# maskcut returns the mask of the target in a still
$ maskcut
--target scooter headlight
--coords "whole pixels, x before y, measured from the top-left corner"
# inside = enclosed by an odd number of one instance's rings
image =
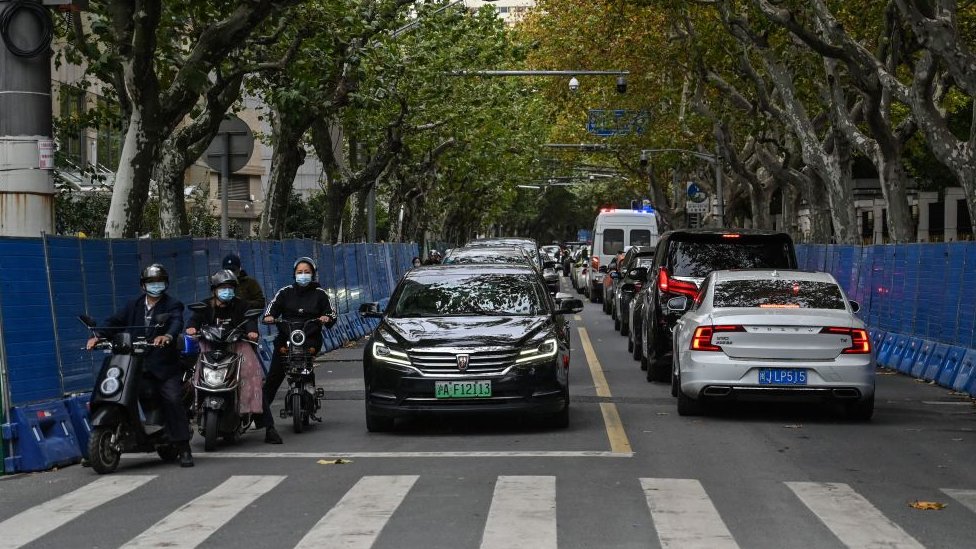
[[[225,372],[224,370],[220,370],[204,369],[203,372],[204,382],[209,385],[214,386],[218,385],[224,382]]]
[[[290,335],[290,340],[293,345],[300,347],[304,345],[306,338],[304,331],[300,330],[293,330]]]
[[[106,378],[116,379],[122,376],[122,372],[121,368],[117,367],[110,367],[106,372]]]
[[[119,381],[117,377],[106,377],[101,383],[99,387],[101,393],[105,396],[111,396],[118,392],[121,387],[121,383]]]

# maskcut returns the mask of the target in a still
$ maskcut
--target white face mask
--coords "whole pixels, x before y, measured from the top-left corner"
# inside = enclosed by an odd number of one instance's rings
[[[312,275],[309,273],[301,273],[295,275],[295,279],[298,284],[302,286],[308,285],[312,280]]]
[[[152,297],[158,297],[164,293],[166,289],[167,285],[165,282],[150,282],[145,284],[145,289],[148,295]]]

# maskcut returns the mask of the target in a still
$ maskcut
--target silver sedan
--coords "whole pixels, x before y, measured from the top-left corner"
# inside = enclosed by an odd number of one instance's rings
[[[869,420],[873,414],[875,386],[875,360],[865,325],[855,315],[859,308],[857,303],[849,300],[830,273],[764,270],[714,271],[706,278],[696,300],[676,296],[668,302],[669,309],[676,312],[688,310],[675,327],[672,394],[678,398],[678,414],[699,415],[706,400],[731,399],[780,399],[810,401],[841,401],[852,419]]]

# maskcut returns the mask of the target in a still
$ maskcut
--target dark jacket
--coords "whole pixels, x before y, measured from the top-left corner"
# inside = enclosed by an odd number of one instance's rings
[[[241,270],[238,276],[239,283],[236,293],[237,298],[245,302],[249,308],[257,308],[264,309],[266,304],[266,298],[259,283],[245,272]]]
[[[144,367],[158,379],[163,380],[173,376],[182,374],[182,366],[180,362],[177,341],[183,330],[183,317],[184,305],[178,300],[164,293],[148,314],[154,316],[169,312],[170,316],[161,328],[145,328],[147,314],[146,305],[146,298],[144,294],[129,302],[105,322],[104,327],[98,330],[99,336],[108,337],[117,333],[128,332],[134,337],[145,337],[149,339],[162,335],[169,335],[172,339],[170,344],[164,347],[149,349],[144,356]],[[151,319],[150,324],[156,323]]]
[[[236,297],[223,307],[215,306],[216,297],[203,301],[209,307],[200,311],[194,311],[186,327],[200,329],[201,325],[214,325],[220,320],[229,320],[234,327],[245,322],[245,313],[252,308],[242,299]],[[244,328],[245,334],[251,332],[258,333],[258,326],[257,317],[247,321]]]
[[[314,281],[303,287],[295,283],[281,288],[272,299],[265,311],[265,316],[269,315],[276,318],[281,317],[289,321],[303,321],[322,316],[331,316],[334,320],[326,325],[331,326],[335,321],[336,313],[331,304],[328,294],[318,283]],[[308,345],[321,350],[322,344],[321,330],[315,330],[309,336]],[[276,349],[284,346],[288,335],[279,330],[275,343]]]

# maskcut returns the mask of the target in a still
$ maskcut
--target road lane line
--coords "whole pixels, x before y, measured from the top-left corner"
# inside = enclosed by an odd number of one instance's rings
[[[212,490],[184,505],[123,546],[128,549],[156,547],[195,547],[202,543],[216,531],[258,498],[270,491],[286,478],[285,476],[243,476],[233,476]]]
[[[671,479],[641,478],[640,480],[647,502],[662,548],[703,549],[734,549],[738,546],[700,482],[693,479]]]
[[[600,363],[589,337],[586,328],[580,326],[578,329],[584,352],[593,380],[597,396],[602,397],[611,397],[611,393]]]
[[[15,548],[29,543],[73,520],[86,512],[114,499],[126,494],[154,479],[156,475],[119,475],[110,477],[102,477],[78,489],[27,510],[0,523],[0,548]]]
[[[813,513],[849,548],[872,548],[883,547],[891,549],[921,549],[922,545],[884,515],[865,498],[852,489],[849,485],[840,483],[788,482],[786,484]]]
[[[194,455],[194,459],[280,459],[284,458],[311,459],[344,458],[342,459],[397,458],[529,458],[535,457],[544,458],[610,458],[633,457],[631,452],[586,451],[507,451],[433,452],[324,452],[222,452]],[[131,454],[122,456],[128,460],[159,460],[156,458],[138,454]]]
[[[574,320],[577,321],[582,321],[582,316],[580,315],[574,315]]]
[[[481,544],[481,549],[507,549],[515,547],[530,547],[534,549],[555,549],[557,544],[556,495],[556,479],[552,476],[498,476]]]
[[[941,491],[954,499],[972,511],[976,513],[976,490],[941,489]]]
[[[600,406],[612,453],[633,453],[615,403],[601,403]],[[586,358],[594,383],[597,396],[608,398],[612,396],[601,365],[585,328],[579,327],[579,333]]]
[[[296,547],[300,548],[318,548],[369,549],[378,537],[386,524],[419,477],[413,476],[366,476],[360,479],[343,497],[306,535]]]

